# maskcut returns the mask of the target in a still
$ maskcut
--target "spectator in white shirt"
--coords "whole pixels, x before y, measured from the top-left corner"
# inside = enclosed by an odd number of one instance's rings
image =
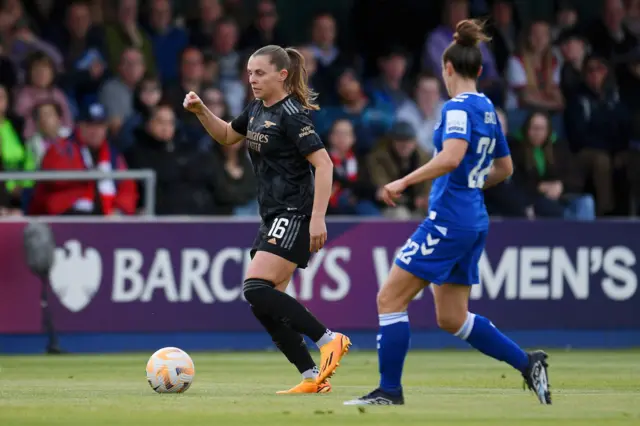
[[[425,151],[432,154],[434,149],[433,140],[433,133],[436,125],[441,117],[441,112],[444,101],[441,96],[440,82],[434,75],[427,73],[423,73],[418,77],[415,88],[414,96],[414,100],[407,101],[397,110],[396,119],[399,121],[404,121],[410,123],[416,133],[418,145]]]
[[[560,82],[560,64],[558,58],[554,55],[551,44],[550,28],[547,22],[539,20],[532,22],[527,32],[527,36],[519,52],[509,60],[507,67],[507,81],[510,89],[506,105],[508,109],[515,108],[533,108],[550,112],[558,112],[564,108],[564,100],[559,86]]]

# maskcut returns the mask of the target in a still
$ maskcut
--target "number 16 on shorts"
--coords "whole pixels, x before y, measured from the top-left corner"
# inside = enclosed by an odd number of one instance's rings
[[[308,236],[308,228],[306,218],[300,214],[287,217],[281,216],[274,219],[267,233],[267,239],[274,244],[276,239],[278,243],[283,249],[290,250],[296,245],[301,236],[300,232],[306,232]]]
[[[274,220],[270,229],[268,233],[268,237],[272,237],[278,239],[282,239],[287,230],[290,223],[289,219],[285,217],[279,217]]]

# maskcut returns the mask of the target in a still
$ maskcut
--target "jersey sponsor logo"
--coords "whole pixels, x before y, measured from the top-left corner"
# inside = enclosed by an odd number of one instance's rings
[[[316,133],[314,128],[312,127],[314,126],[306,126],[301,129],[299,134],[298,137],[301,138],[311,135]]]
[[[467,129],[468,117],[466,111],[458,110],[451,110],[446,112],[445,127],[445,133],[458,133],[467,134]]]
[[[262,145],[260,143],[251,141],[248,141],[248,148],[254,151],[259,152],[261,151],[261,147]]]
[[[250,131],[247,131],[247,138],[256,142],[264,143],[268,143],[269,141],[269,135],[267,135],[263,133],[252,131],[248,130]]]
[[[267,120],[264,123],[264,127],[267,128],[271,128],[269,127],[274,126],[277,124],[271,121]]]
[[[269,136],[265,134],[258,132],[248,130],[246,136],[249,142],[248,144],[250,149],[259,152],[261,151],[261,145],[269,142]]]

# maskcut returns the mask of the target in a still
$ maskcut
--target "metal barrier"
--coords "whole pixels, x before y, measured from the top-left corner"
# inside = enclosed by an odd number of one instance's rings
[[[155,213],[156,175],[155,171],[148,169],[142,170],[134,170],[103,172],[95,170],[77,171],[45,171],[23,172],[0,172],[0,182],[4,181],[21,180],[46,181],[97,181],[102,179],[125,180],[141,180],[145,182],[144,189],[144,214],[152,217]]]

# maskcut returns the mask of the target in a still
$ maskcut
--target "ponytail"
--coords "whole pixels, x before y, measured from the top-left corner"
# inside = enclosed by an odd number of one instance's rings
[[[289,75],[285,81],[285,88],[294,96],[295,96],[305,109],[312,110],[320,110],[319,106],[315,102],[318,95],[308,85],[308,76],[303,55],[296,49],[290,47],[285,49],[284,49],[289,58],[290,64],[288,68]]]
[[[320,108],[315,102],[318,95],[308,85],[308,75],[305,66],[304,56],[297,50],[290,47],[285,49],[276,45],[267,45],[254,52],[252,56],[258,56],[265,55],[269,57],[270,63],[274,64],[278,71],[285,69],[288,71],[288,75],[284,82],[284,90],[294,96],[302,105],[305,110],[319,110]]]
[[[485,23],[486,22],[472,19],[464,20],[457,23],[455,32],[453,36],[455,44],[467,47],[477,47],[482,42],[487,42],[492,39],[484,32]]]
[[[457,74],[464,78],[477,80],[482,67],[483,59],[480,44],[492,40],[484,33],[484,21],[470,20],[459,21],[453,36],[454,41],[445,50],[442,57],[442,62],[451,64]]]

